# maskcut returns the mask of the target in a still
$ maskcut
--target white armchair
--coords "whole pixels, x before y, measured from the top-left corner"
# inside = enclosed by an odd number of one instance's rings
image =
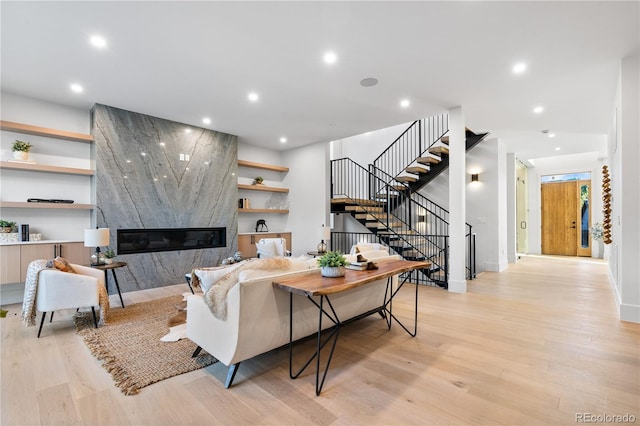
[[[104,286],[104,275],[103,271],[79,265],[71,264],[76,273],[63,272],[55,269],[46,269],[39,272],[38,279],[38,284],[36,296],[36,310],[42,312],[42,316],[37,337],[39,338],[47,312],[51,312],[50,323],[53,318],[53,311],[65,309],[72,309],[84,307],[91,307],[96,329],[98,324],[94,307],[99,305],[99,286]]]
[[[291,252],[286,249],[286,240],[283,238],[263,238],[256,243],[257,255],[258,258],[266,258],[282,256],[291,256]]]

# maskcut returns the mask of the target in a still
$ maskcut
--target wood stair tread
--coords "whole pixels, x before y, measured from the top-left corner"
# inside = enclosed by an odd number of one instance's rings
[[[435,154],[441,155],[443,154],[448,155],[449,151],[449,148],[446,146],[439,145],[441,146],[433,146],[428,149],[428,152]]]
[[[420,157],[416,159],[416,162],[426,165],[439,163],[442,159],[439,157],[428,156],[426,157]]]
[[[397,176],[395,179],[396,181],[401,182],[416,182],[418,179],[416,177],[410,176],[406,176]]]
[[[383,229],[387,228],[387,226],[386,221],[380,221],[376,219],[373,221],[367,221],[366,224],[367,227],[376,227],[379,229]],[[405,225],[401,222],[397,221],[393,222],[390,222],[388,227],[391,228],[395,228],[402,227]]]
[[[331,198],[331,204],[347,204],[354,205],[375,206],[380,206],[384,205],[385,201],[376,200],[362,199],[353,199],[345,197],[341,197],[337,198]]]
[[[387,220],[388,214],[384,213],[385,214],[382,213],[375,215],[368,213],[356,213],[355,216],[356,219],[369,221],[378,220]]]
[[[430,172],[428,167],[416,166],[410,166],[405,169],[406,172],[416,174],[421,174]]]
[[[367,211],[372,212],[381,212],[384,210],[383,207],[369,206],[365,208],[365,207],[353,205],[345,206],[345,210],[351,212],[364,212],[366,213]]]

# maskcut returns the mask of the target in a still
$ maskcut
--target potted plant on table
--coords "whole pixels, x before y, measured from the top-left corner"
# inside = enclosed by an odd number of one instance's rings
[[[32,147],[30,143],[18,140],[16,140],[13,144],[11,149],[13,153],[13,158],[17,160],[27,161],[29,157],[29,152]]]
[[[16,225],[16,222],[10,221],[0,220],[0,228],[3,233],[10,233],[15,225]]]
[[[104,260],[106,264],[112,264],[116,255],[115,251],[109,247],[107,247],[103,254],[105,259]]]
[[[348,263],[346,259],[343,254],[339,251],[327,251],[324,255],[317,259],[317,263],[321,268],[321,275],[327,277],[341,277],[345,275],[345,267]]]

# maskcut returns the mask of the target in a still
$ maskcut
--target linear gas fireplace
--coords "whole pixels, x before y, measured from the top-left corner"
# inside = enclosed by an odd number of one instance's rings
[[[155,229],[117,229],[117,255],[154,252],[199,249],[226,247],[226,227],[218,227],[216,228],[177,228]]]

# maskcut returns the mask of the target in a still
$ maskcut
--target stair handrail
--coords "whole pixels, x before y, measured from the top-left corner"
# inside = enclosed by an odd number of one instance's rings
[[[439,141],[448,131],[448,114],[440,114],[428,118],[415,121],[396,138],[393,143],[386,148],[372,163],[379,169],[384,170],[389,176],[397,177],[418,158],[422,156],[432,146]]]

